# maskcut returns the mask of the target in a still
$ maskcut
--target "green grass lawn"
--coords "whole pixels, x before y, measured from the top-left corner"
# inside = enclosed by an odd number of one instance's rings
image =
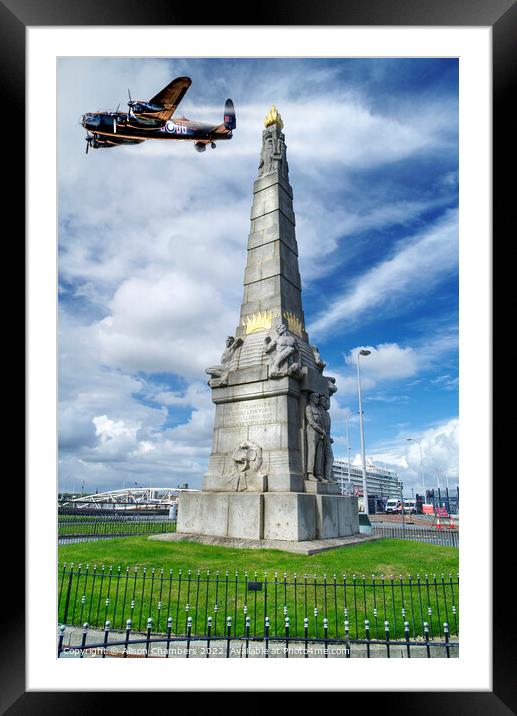
[[[90,563],[118,566],[143,567],[170,570],[227,570],[262,574],[266,571],[270,574],[286,572],[290,575],[316,574],[322,578],[324,574],[351,575],[393,575],[456,574],[459,566],[458,549],[405,540],[385,539],[323,552],[311,556],[298,555],[277,550],[239,549],[184,542],[166,542],[150,540],[143,536],[59,546],[59,562]]]
[[[212,618],[214,634],[221,634],[231,616],[233,634],[243,633],[247,615],[252,634],[261,635],[266,615],[270,620],[272,633],[283,634],[286,615],[290,620],[291,634],[303,635],[303,618],[308,617],[310,634],[322,636],[323,618],[327,618],[330,636],[342,636],[347,620],[351,637],[364,638],[366,619],[370,620],[371,638],[384,638],[384,621],[389,620],[390,636],[403,636],[404,621],[409,621],[411,637],[422,637],[424,620],[430,624],[431,637],[441,632],[446,620],[452,634],[458,633],[457,549],[410,541],[386,539],[305,556],[274,550],[237,549],[183,542],[160,542],[141,536],[59,546],[59,621],[100,626],[109,618],[113,629],[123,629],[127,618],[133,619],[133,629],[144,630],[150,616],[153,620],[153,630],[163,632],[170,617],[174,634],[185,634],[190,615],[194,634],[205,634],[208,617]],[[248,591],[249,580],[262,582],[260,591]]]

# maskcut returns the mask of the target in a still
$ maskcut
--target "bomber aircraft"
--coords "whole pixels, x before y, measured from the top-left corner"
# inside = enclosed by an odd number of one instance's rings
[[[205,151],[207,143],[216,148],[215,141],[232,139],[232,132],[236,127],[236,117],[233,102],[228,98],[225,104],[222,123],[210,123],[194,121],[184,117],[171,119],[174,113],[191,84],[190,77],[180,77],[173,80],[149,101],[133,101],[129,92],[128,112],[100,112],[83,114],[81,123],[87,131],[86,142],[86,154],[91,146],[94,149],[141,143],[147,139],[176,140],[184,140],[193,141],[195,149],[199,152]]]

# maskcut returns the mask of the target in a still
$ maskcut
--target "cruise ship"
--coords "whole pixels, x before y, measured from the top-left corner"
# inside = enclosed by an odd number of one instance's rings
[[[367,486],[367,490],[369,497],[386,498],[398,498],[401,494],[401,483],[397,473],[392,470],[382,467],[376,466],[369,457],[366,464]],[[350,464],[350,482],[348,476],[348,462],[344,460],[335,459],[333,467],[333,476],[345,494],[354,494],[359,496],[363,496],[363,475],[361,466]]]

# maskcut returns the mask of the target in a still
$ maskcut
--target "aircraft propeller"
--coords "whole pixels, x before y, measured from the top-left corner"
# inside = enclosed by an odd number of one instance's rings
[[[131,111],[133,107],[133,106],[137,103],[132,100],[130,92],[130,90],[128,87],[128,92],[129,100],[128,105],[130,113]]]

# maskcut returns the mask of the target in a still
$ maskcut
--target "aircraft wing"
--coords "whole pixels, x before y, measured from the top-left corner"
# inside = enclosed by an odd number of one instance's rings
[[[162,105],[165,109],[161,112],[153,115],[153,117],[166,121],[172,116],[191,84],[191,79],[188,77],[179,77],[172,81],[156,95],[149,102]]]

